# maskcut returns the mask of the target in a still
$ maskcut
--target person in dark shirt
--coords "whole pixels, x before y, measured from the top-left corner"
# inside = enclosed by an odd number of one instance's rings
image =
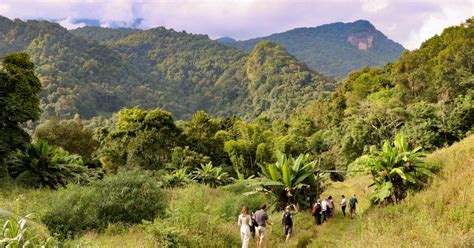
[[[286,207],[282,217],[282,225],[284,226],[284,230],[286,238],[286,242],[288,242],[289,239],[292,232],[293,225],[293,221],[294,215],[298,213],[298,211],[297,207],[293,204],[291,204]],[[291,207],[293,207],[294,211],[291,211]]]
[[[315,203],[313,207],[314,211],[313,215],[315,218],[316,225],[320,225],[322,224],[321,219],[322,215],[322,211],[321,202],[319,198],[316,203]]]
[[[356,205],[358,202],[357,197],[356,199],[356,194],[354,193],[352,197],[350,199],[350,211],[351,219],[353,219],[356,214]]]
[[[268,216],[266,212],[266,204],[263,204],[260,208],[260,210],[256,211],[255,215],[255,219],[258,225],[257,229],[256,230],[256,234],[258,238],[258,247],[261,248],[263,247],[263,244],[265,237],[266,224],[272,225],[273,224],[272,222],[268,220]]]

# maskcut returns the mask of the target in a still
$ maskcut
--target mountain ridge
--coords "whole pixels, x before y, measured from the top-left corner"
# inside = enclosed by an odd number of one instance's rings
[[[382,66],[388,62],[393,61],[401,55],[404,50],[403,46],[390,39],[367,20],[360,20],[350,23],[337,22],[314,27],[302,27],[289,30],[284,32],[276,33],[266,36],[249,39],[225,44],[249,51],[259,42],[263,40],[269,40],[283,45],[292,54],[305,63],[311,68],[317,71],[324,72],[330,75],[341,77],[345,76],[351,71],[363,68],[365,66]]]

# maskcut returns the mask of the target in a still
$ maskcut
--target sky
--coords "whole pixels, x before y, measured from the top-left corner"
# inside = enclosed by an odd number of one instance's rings
[[[367,20],[391,39],[402,44],[407,49],[417,49],[424,40],[441,33],[443,29],[449,26],[458,25],[470,17],[474,16],[474,0],[335,0],[148,0],[0,0],[0,14],[9,18],[54,20],[69,29],[85,26],[87,20],[93,20],[102,27],[131,26],[146,29],[161,26],[179,31],[184,30],[191,33],[207,34],[212,38],[227,36],[240,40],[264,36],[300,27],[312,27],[335,22],[351,22],[361,19]]]

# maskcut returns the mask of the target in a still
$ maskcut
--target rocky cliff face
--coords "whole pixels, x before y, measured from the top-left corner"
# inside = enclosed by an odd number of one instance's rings
[[[352,34],[348,36],[347,41],[352,45],[360,50],[364,50],[365,51],[371,48],[373,43],[373,35],[372,35],[368,33],[358,33],[356,34]]]

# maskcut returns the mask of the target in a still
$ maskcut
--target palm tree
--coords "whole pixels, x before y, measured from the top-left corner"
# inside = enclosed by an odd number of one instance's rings
[[[310,161],[310,154],[301,154],[295,159],[291,157],[287,157],[285,154],[278,152],[277,156],[278,160],[274,163],[267,163],[263,165],[259,165],[261,169],[260,177],[264,180],[258,180],[265,191],[270,192],[275,196],[280,207],[290,203],[298,203],[303,206],[309,206],[310,204],[309,198],[315,197],[316,193],[315,187],[317,182],[315,177],[316,165],[316,161]]]
[[[401,135],[397,134],[392,146],[389,141],[385,141],[382,150],[376,151],[369,156],[368,165],[368,169],[372,175],[374,182],[371,186],[375,186],[375,191],[372,198],[372,202],[385,205],[391,203],[395,204],[405,197],[408,189],[420,189],[429,177],[434,176],[433,171],[437,168],[421,159],[425,156],[421,147],[417,147],[413,150],[409,150],[408,144],[405,138]]]

